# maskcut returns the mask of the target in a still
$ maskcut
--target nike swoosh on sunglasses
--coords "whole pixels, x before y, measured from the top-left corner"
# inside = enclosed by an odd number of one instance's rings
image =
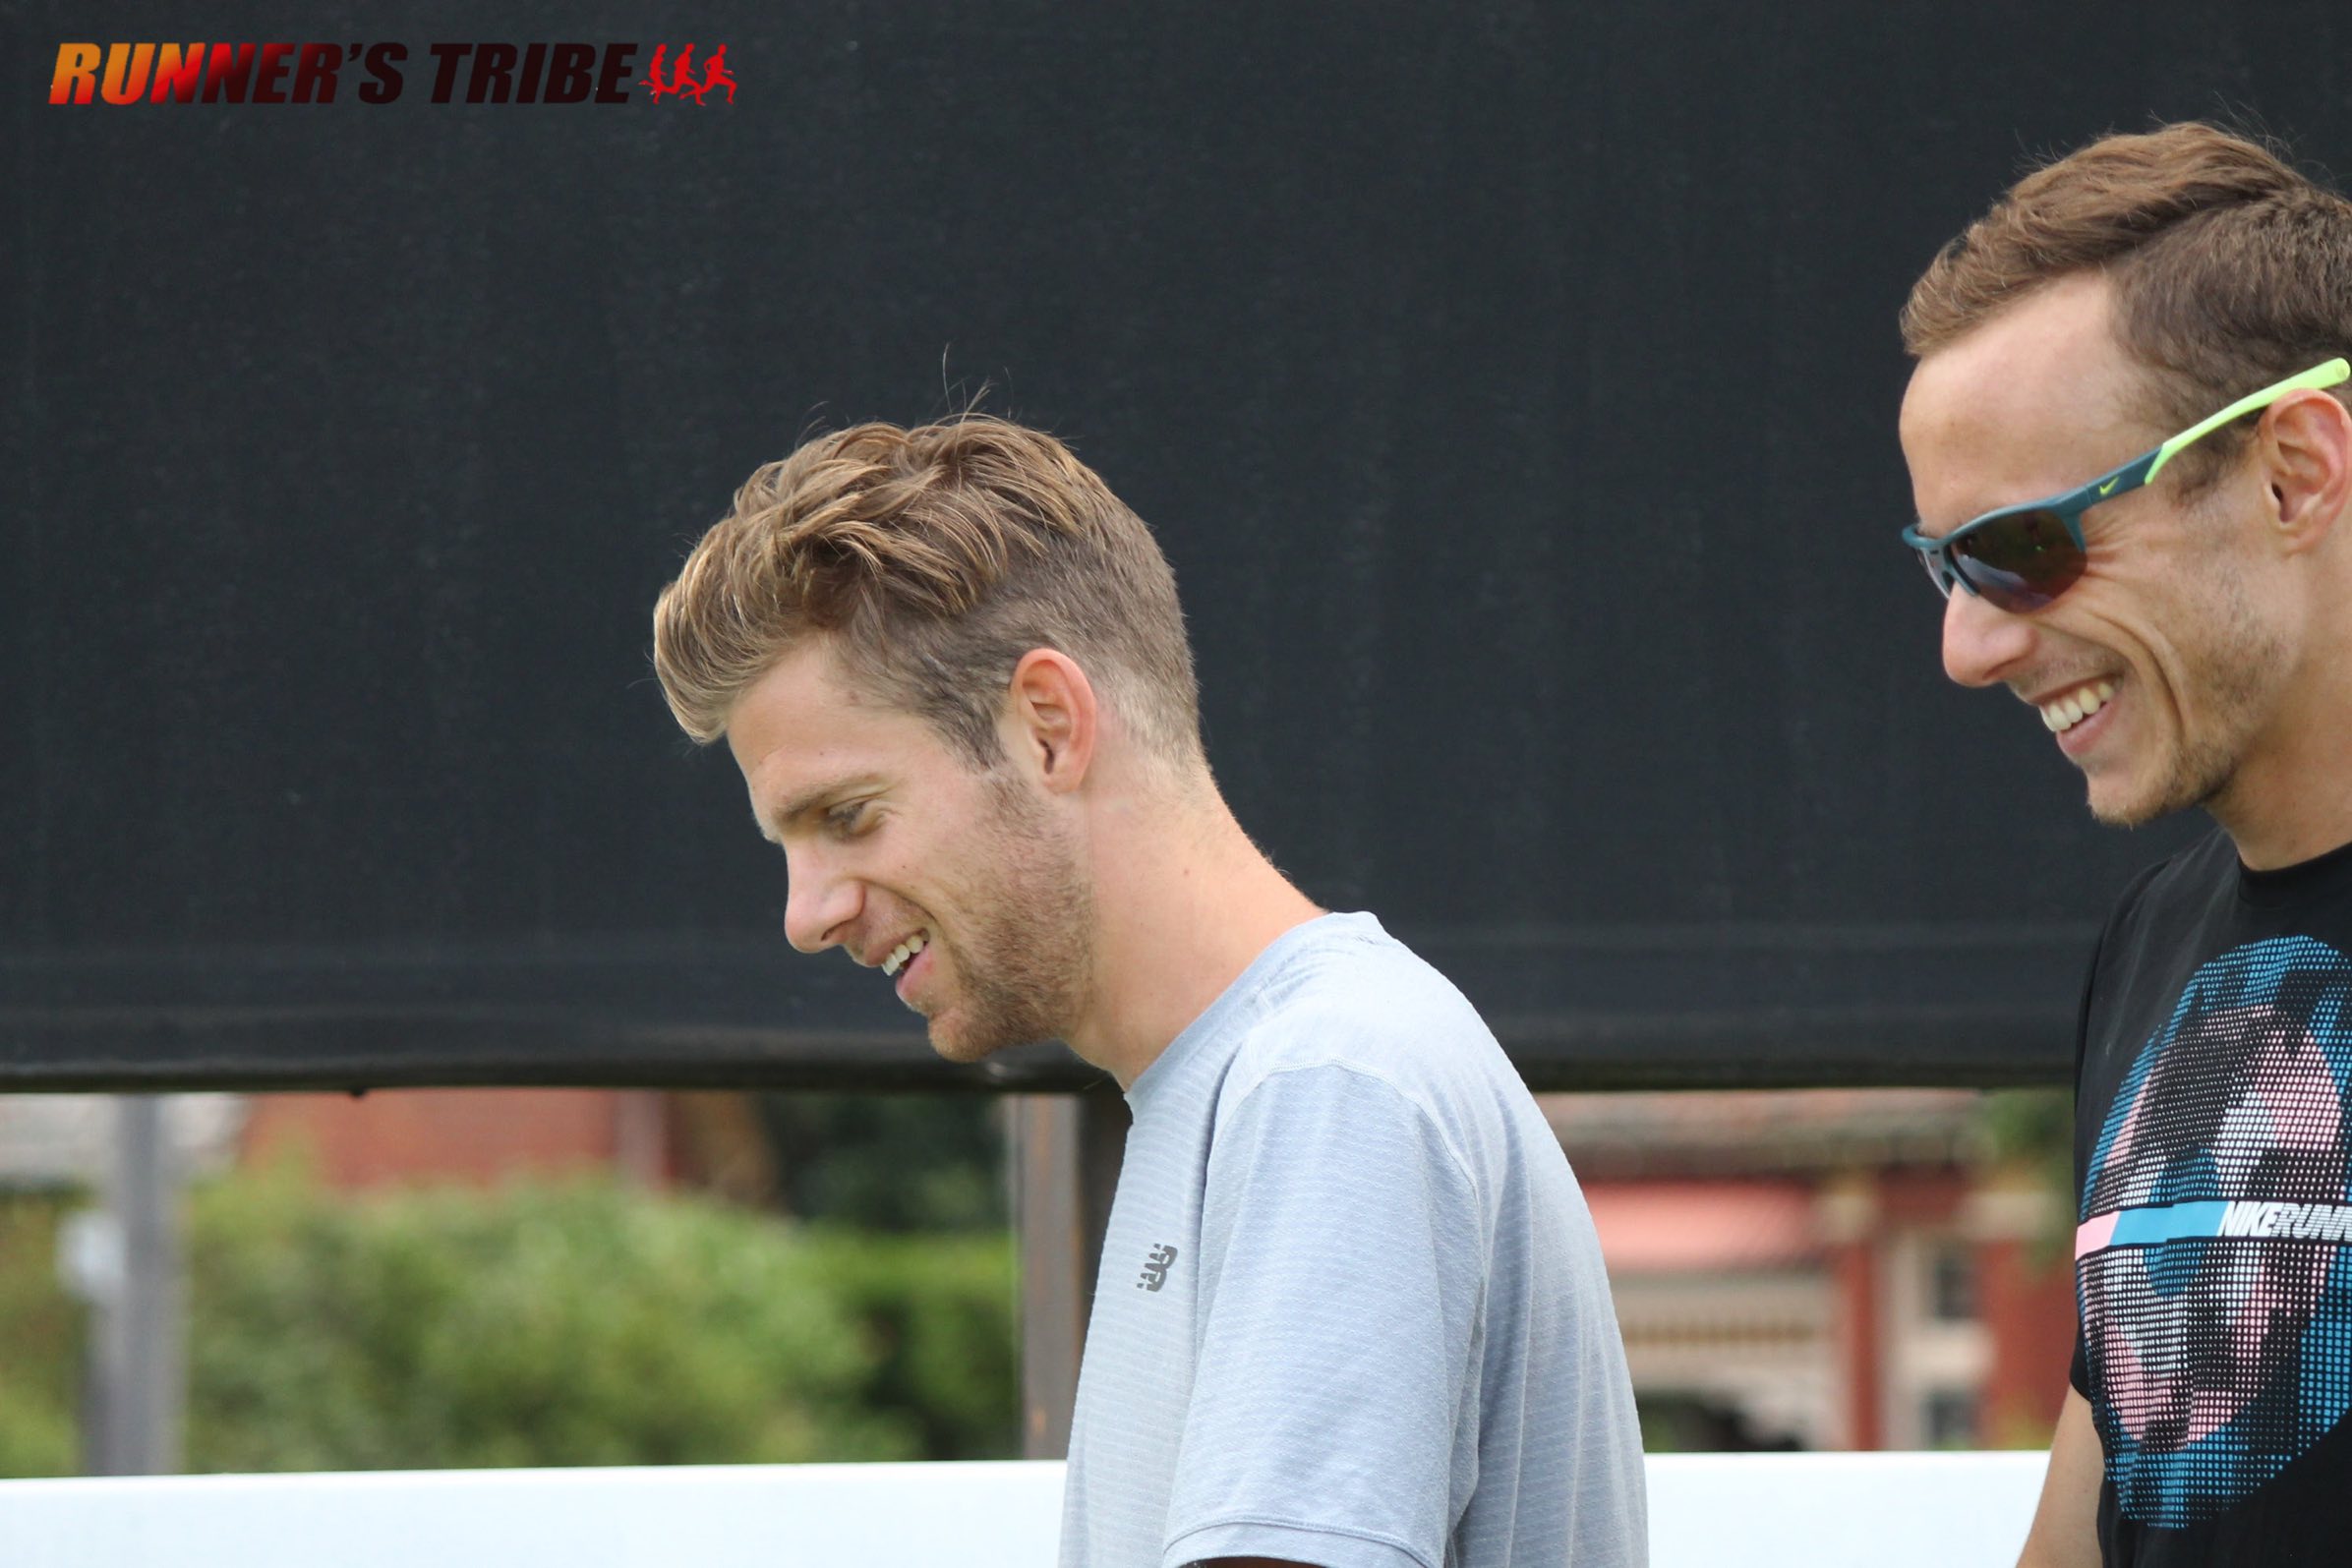
[[[1932,582],[1948,600],[1956,583],[2006,611],[2025,612],[2045,607],[2080,579],[2088,562],[2081,515],[2094,504],[2122,496],[2151,482],[2176,455],[2209,434],[2297,390],[2328,388],[2352,378],[2352,364],[2340,356],[2250,394],[2130,461],[2067,493],[1990,511],[1935,539],[1924,535],[1916,524],[1903,530],[1902,541],[1917,553]]]

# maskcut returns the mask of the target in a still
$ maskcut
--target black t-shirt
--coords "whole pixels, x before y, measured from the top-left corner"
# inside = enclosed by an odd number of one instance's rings
[[[2273,873],[2245,870],[2228,836],[2218,833],[2140,877],[2117,906],[2099,943],[2083,1004],[2077,1072],[2076,1167],[2080,1187],[2075,1277],[2082,1319],[2072,1382],[2090,1401],[2106,1459],[2097,1529],[2107,1564],[2352,1564],[2352,845]]]

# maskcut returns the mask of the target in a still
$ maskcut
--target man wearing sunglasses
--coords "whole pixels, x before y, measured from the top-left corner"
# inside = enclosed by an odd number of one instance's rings
[[[2030,707],[2085,777],[2093,815],[2121,826],[2203,805],[2219,831],[2136,880],[2108,920],[2086,988],[2078,1033],[2076,1274],[2081,1333],[2026,1564],[2334,1563],[2352,1560],[2352,205],[2250,143],[2198,124],[2101,141],[2025,178],[1940,255],[1914,288],[1902,321],[1917,363],[1900,422],[1919,518],[1904,537],[1945,598],[1945,669],[1962,684],[2006,687]]]

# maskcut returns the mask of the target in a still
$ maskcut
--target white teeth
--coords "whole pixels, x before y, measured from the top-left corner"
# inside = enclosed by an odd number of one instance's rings
[[[2114,694],[2115,688],[2111,681],[2101,681],[2090,687],[2083,688],[2039,709],[2047,729],[2061,733],[2099,711]]]
[[[915,955],[922,952],[927,942],[925,934],[918,931],[901,944],[885,958],[880,966],[886,976],[895,976],[904,965]]]

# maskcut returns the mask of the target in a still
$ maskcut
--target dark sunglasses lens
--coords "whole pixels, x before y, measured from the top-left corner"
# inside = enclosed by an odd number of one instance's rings
[[[2079,580],[2087,563],[2085,554],[2056,511],[2037,510],[2011,514],[1991,522],[1956,541],[1952,551],[1954,570],[1980,594],[2004,610],[2029,610],[2044,607]]]

